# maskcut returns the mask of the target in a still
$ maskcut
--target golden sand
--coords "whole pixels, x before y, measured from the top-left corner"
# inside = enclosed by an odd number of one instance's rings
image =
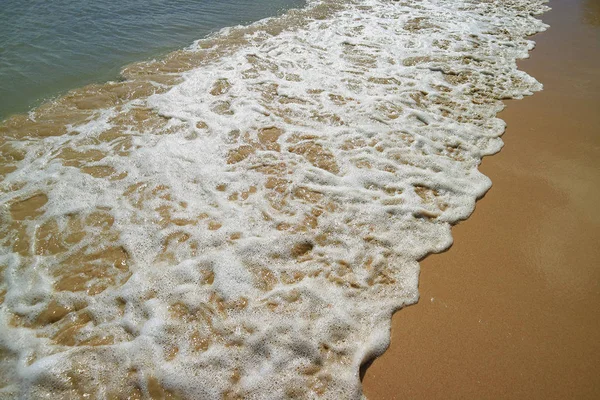
[[[508,124],[502,153],[484,160],[481,170],[493,180],[493,187],[479,203],[473,217],[453,229],[455,243],[447,253],[430,256],[422,262],[419,303],[394,314],[391,347],[367,369],[363,382],[365,393],[370,400],[418,398],[527,399],[600,399],[600,218],[597,212],[600,186],[600,2],[593,0],[554,0],[549,4],[554,10],[542,16],[551,29],[535,37],[537,45],[530,58],[519,63],[520,67],[543,83],[545,90],[519,102],[507,102],[508,108],[500,115]]]

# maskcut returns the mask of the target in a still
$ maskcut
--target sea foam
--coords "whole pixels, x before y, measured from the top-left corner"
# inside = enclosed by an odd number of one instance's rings
[[[468,216],[492,182],[477,170],[483,156],[500,151],[504,123],[496,117],[504,99],[520,98],[542,88],[536,80],[516,68],[516,59],[527,57],[535,43],[524,38],[547,27],[533,16],[547,9],[540,0],[484,1],[456,0],[388,1],[376,0],[310,1],[307,8],[246,27],[229,28],[165,60],[135,65],[123,72],[128,81],[85,88],[28,115],[9,120],[3,125],[0,198],[2,291],[0,299],[1,393],[24,398],[346,398],[362,398],[359,367],[387,348],[391,313],[418,300],[418,259],[451,246],[451,226]]]

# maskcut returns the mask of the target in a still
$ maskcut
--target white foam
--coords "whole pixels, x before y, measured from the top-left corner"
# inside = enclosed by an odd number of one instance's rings
[[[88,375],[97,377],[91,395],[100,399],[116,387],[131,384],[125,377],[135,369],[139,390],[148,396],[148,377],[155,377],[163,387],[187,398],[219,398],[227,391],[249,398],[284,398],[294,392],[308,398],[361,398],[359,366],[387,347],[391,312],[418,299],[418,260],[430,252],[440,251],[451,245],[450,225],[471,215],[476,200],[490,188],[491,181],[477,170],[482,157],[499,151],[504,123],[495,117],[503,98],[520,98],[542,88],[539,83],[516,68],[515,59],[526,57],[534,43],[523,38],[546,27],[531,15],[543,11],[542,1],[491,2],[431,0],[404,2],[359,0],[343,2],[339,12],[273,36],[259,33],[247,37],[249,44],[202,67],[185,73],[183,82],[168,92],[130,103],[121,110],[104,110],[87,123],[69,128],[75,134],[18,144],[28,152],[18,169],[8,175],[2,185],[25,182],[19,190],[0,192],[0,202],[5,205],[43,191],[49,198],[42,215],[26,223],[32,233],[45,221],[102,210],[114,218],[113,230],[119,234],[112,242],[96,243],[102,229],[89,226],[84,240],[61,255],[18,256],[13,239],[2,240],[6,298],[0,309],[0,339],[15,357],[6,359],[20,365],[3,390],[30,398],[72,396],[75,392],[67,372],[84,365]],[[117,245],[127,250],[132,277],[97,294],[51,290],[57,272],[68,255],[89,245],[88,253]],[[90,319],[75,339],[112,335],[116,344],[98,347],[58,345],[52,341],[53,324],[34,330],[9,323],[13,313],[33,321],[52,298],[65,305],[85,300]],[[129,155],[121,156],[112,144],[93,140],[111,127],[111,118],[130,107],[149,107],[170,120],[160,131],[136,131],[135,125],[118,127],[133,140]],[[65,147],[107,153],[97,164],[128,173],[124,179],[95,178],[63,163],[55,155]],[[277,148],[260,147],[240,162],[228,164],[228,155],[239,146],[258,143],[259,130],[270,127],[282,129]],[[273,190],[260,166],[285,164],[283,191]],[[304,144],[328,152],[318,162],[296,148]],[[194,220],[194,224],[163,223],[158,208],[168,207],[172,219]],[[213,339],[206,349],[196,350],[191,336],[196,332]],[[299,189],[313,190],[321,195],[317,203],[292,195]],[[209,93],[219,78],[228,80],[230,91],[215,96]],[[311,243],[307,255],[292,258],[291,250],[300,243]],[[169,309],[183,303],[193,316],[177,318]],[[215,294],[225,304],[246,300],[246,307],[220,309]],[[257,188],[246,199],[228,200],[233,193],[248,191]],[[301,271],[305,278],[286,282],[284,274]],[[1,215],[4,233],[12,220],[6,208]],[[298,231],[277,229],[282,224],[308,227]],[[184,241],[167,242],[171,234],[187,234]],[[317,225],[303,222],[317,208]],[[179,348],[173,359],[166,356],[170,345]],[[335,161],[336,168],[325,169],[324,161]],[[208,230],[210,220],[222,226]],[[214,281],[206,283],[206,274],[212,272]],[[124,194],[139,182],[142,187]],[[172,257],[162,256],[167,246]]]

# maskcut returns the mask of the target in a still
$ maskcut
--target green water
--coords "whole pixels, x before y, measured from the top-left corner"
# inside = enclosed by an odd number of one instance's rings
[[[11,114],[25,112],[45,100],[71,89],[95,82],[102,82],[117,78],[122,67],[131,62],[157,57],[175,49],[185,47],[194,41],[223,27],[247,23],[278,14],[289,8],[304,6],[305,1],[298,0],[103,0],[0,0],[0,120]]]

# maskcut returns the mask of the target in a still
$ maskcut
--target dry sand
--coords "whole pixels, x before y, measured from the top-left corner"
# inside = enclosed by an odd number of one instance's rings
[[[481,170],[493,180],[493,187],[479,203],[473,217],[453,229],[455,243],[449,251],[426,258],[422,263],[419,303],[394,314],[391,347],[368,368],[364,380],[364,391],[369,399],[501,398],[600,399],[600,127],[600,0],[554,0],[549,4],[554,10],[542,16],[552,29],[535,37],[537,45],[530,58],[519,65],[546,85],[544,91],[520,101],[510,101],[501,116],[508,124],[503,152],[484,160]]]

